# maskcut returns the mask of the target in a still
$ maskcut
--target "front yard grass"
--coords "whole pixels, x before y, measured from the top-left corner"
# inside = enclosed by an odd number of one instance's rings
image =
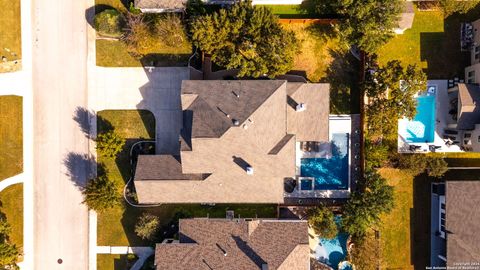
[[[110,67],[130,67],[153,66],[187,66],[189,57],[192,55],[192,44],[187,40],[178,47],[169,47],[162,44],[162,42],[155,42],[156,46],[149,48],[147,54],[140,58],[135,57],[128,52],[127,47],[122,40],[98,39],[96,41],[96,62],[97,66]],[[95,12],[96,14],[106,9],[114,8],[123,13],[128,12],[128,8],[133,1],[127,0],[95,0]]]
[[[22,172],[23,168],[23,149],[22,122],[22,98],[18,96],[0,96],[0,149],[2,150],[0,153],[0,180],[8,178]]]
[[[3,55],[9,61],[21,59],[21,31],[20,8],[20,0],[0,0],[0,6],[2,6],[2,14],[0,17],[0,61]],[[4,64],[2,60],[0,63],[0,72],[9,71],[13,71],[20,68],[19,66],[14,68],[10,65]]]
[[[280,18],[291,19],[295,19],[308,18],[313,16],[309,15],[307,11],[300,6],[302,5],[258,5],[260,6],[264,6],[270,8],[274,14],[278,15]]]
[[[225,210],[234,210],[237,216],[246,217],[258,217],[271,218],[276,217],[276,205],[227,205],[203,206],[196,204],[182,205],[166,204],[158,207],[144,208],[135,208],[127,205],[123,208],[118,207],[98,214],[98,225],[97,230],[98,234],[97,245],[125,246],[138,246],[153,245],[154,242],[142,240],[134,233],[134,227],[138,218],[142,213],[147,212],[158,216],[163,225],[168,224],[172,219],[175,213],[181,210],[190,214],[195,217],[212,217],[225,218]],[[102,157],[97,158],[99,163],[103,163],[107,171],[107,176],[117,184],[120,192],[123,191],[124,184],[131,178],[131,169],[128,151],[133,143],[140,140],[140,138],[151,139],[155,138],[155,121],[153,115],[149,111],[126,110],[107,110],[98,112],[97,119],[97,127],[99,132],[114,128],[119,135],[127,139],[126,147],[115,160]]]
[[[128,269],[126,265],[129,265],[129,262],[127,258],[127,255],[113,254],[98,254],[97,257],[97,269],[100,270],[123,270]],[[132,266],[133,264],[130,263]]]
[[[3,190],[0,194],[0,212],[5,214],[7,221],[11,226],[12,230],[9,235],[11,242],[21,249],[23,246],[23,184],[15,184]]]
[[[379,61],[382,65],[391,60],[399,60],[405,64],[416,64],[425,70],[429,79],[451,79],[455,77],[464,78],[464,68],[470,64],[469,53],[461,52],[460,47],[460,23],[478,19],[478,12],[480,7],[478,7],[465,15],[456,14],[445,18],[441,11],[416,11],[412,29],[407,29],[403,35],[397,35],[388,43],[378,51]]]
[[[301,74],[307,78],[310,82],[321,82],[330,83],[330,95],[331,104],[330,109],[332,114],[342,114],[359,113],[359,96],[357,83],[359,63],[349,52],[347,46],[344,46],[329,25],[292,23],[290,24],[283,24],[283,27],[294,32],[300,44],[300,51],[296,56],[294,60],[293,74]]]

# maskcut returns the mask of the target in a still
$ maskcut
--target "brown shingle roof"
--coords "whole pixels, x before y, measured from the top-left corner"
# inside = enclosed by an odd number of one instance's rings
[[[180,244],[157,244],[155,254],[155,262],[158,269],[261,269],[262,264],[267,264],[269,270],[276,269],[307,269],[309,264],[308,227],[306,221],[253,220],[255,221],[214,219],[185,219],[180,221]]]
[[[139,175],[135,175],[135,184],[140,203],[201,203],[205,202],[220,203],[283,203],[283,178],[295,176],[295,135],[287,133],[287,82],[273,80],[255,81],[184,81],[182,85],[183,127],[181,138],[181,169],[175,170],[184,174],[210,174],[204,181],[136,181]],[[296,126],[300,134],[306,138],[327,140],[328,136],[328,85],[314,84],[305,87],[299,83],[297,91],[292,91],[293,97],[306,102],[315,102],[316,106],[312,105],[298,117],[291,119],[298,122]],[[253,175],[246,174],[248,164],[254,171]],[[237,126],[232,125],[231,119],[236,119],[241,123]],[[160,172],[164,166],[151,164]],[[142,176],[147,179],[155,179],[156,176]],[[145,163],[139,163],[136,167],[145,166]],[[147,174],[149,168],[142,168]],[[302,124],[306,125],[304,129],[300,128]],[[224,113],[231,115],[229,119]]]
[[[447,265],[452,266],[456,263],[463,263],[480,262],[480,210],[478,207],[480,204],[480,182],[476,181],[446,181],[446,220],[447,242]]]
[[[459,104],[457,128],[461,130],[470,130],[475,128],[475,124],[480,124],[480,87],[477,85],[460,83],[458,85],[459,95],[458,93],[459,100],[458,104]],[[479,105],[477,108],[477,104]]]
[[[297,135],[296,136],[297,141],[308,141],[327,142],[329,139],[329,132],[328,128],[329,124],[329,84],[316,84],[294,83],[288,83],[287,90],[289,97],[289,103],[287,107],[288,127],[288,133]],[[306,106],[306,110],[298,113],[295,109],[295,105],[303,102]]]

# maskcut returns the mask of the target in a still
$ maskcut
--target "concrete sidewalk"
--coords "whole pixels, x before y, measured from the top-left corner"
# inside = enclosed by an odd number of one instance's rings
[[[16,184],[25,182],[24,181],[24,177],[23,173],[19,174],[14,176],[0,181],[0,192],[10,186]]]

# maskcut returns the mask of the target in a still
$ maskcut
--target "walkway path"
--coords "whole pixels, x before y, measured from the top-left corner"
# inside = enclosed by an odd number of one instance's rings
[[[6,179],[0,181],[0,192],[7,188],[8,187],[15,184],[22,183],[23,183],[24,179],[24,177],[23,173],[22,173]]]

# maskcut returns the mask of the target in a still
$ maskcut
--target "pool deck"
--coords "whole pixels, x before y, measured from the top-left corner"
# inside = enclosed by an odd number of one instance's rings
[[[430,146],[436,146],[441,148],[436,149],[435,152],[463,152],[458,145],[447,145],[445,140],[441,137],[443,137],[444,130],[448,125],[450,121],[448,112],[449,108],[448,85],[448,80],[428,80],[427,85],[437,85],[437,91],[435,101],[435,124],[434,141],[430,143],[407,142],[399,133],[398,138],[398,153],[430,153]],[[409,150],[410,146],[411,145],[421,146],[418,150],[414,151]]]
[[[350,133],[348,154],[349,156],[349,174],[348,189],[338,190],[310,190],[306,191],[298,189],[298,185],[292,193],[284,193],[285,198],[290,202],[296,199],[298,204],[302,204],[303,198],[322,199],[344,199],[349,198],[352,188],[360,176],[360,136],[359,132],[360,128],[360,115],[331,115],[329,128],[330,136],[335,133]],[[311,152],[304,152],[300,150],[299,144],[297,141],[296,162],[297,176],[300,175],[301,158],[321,158],[330,157],[331,155],[330,143],[326,143],[320,147],[320,151],[315,153]]]

